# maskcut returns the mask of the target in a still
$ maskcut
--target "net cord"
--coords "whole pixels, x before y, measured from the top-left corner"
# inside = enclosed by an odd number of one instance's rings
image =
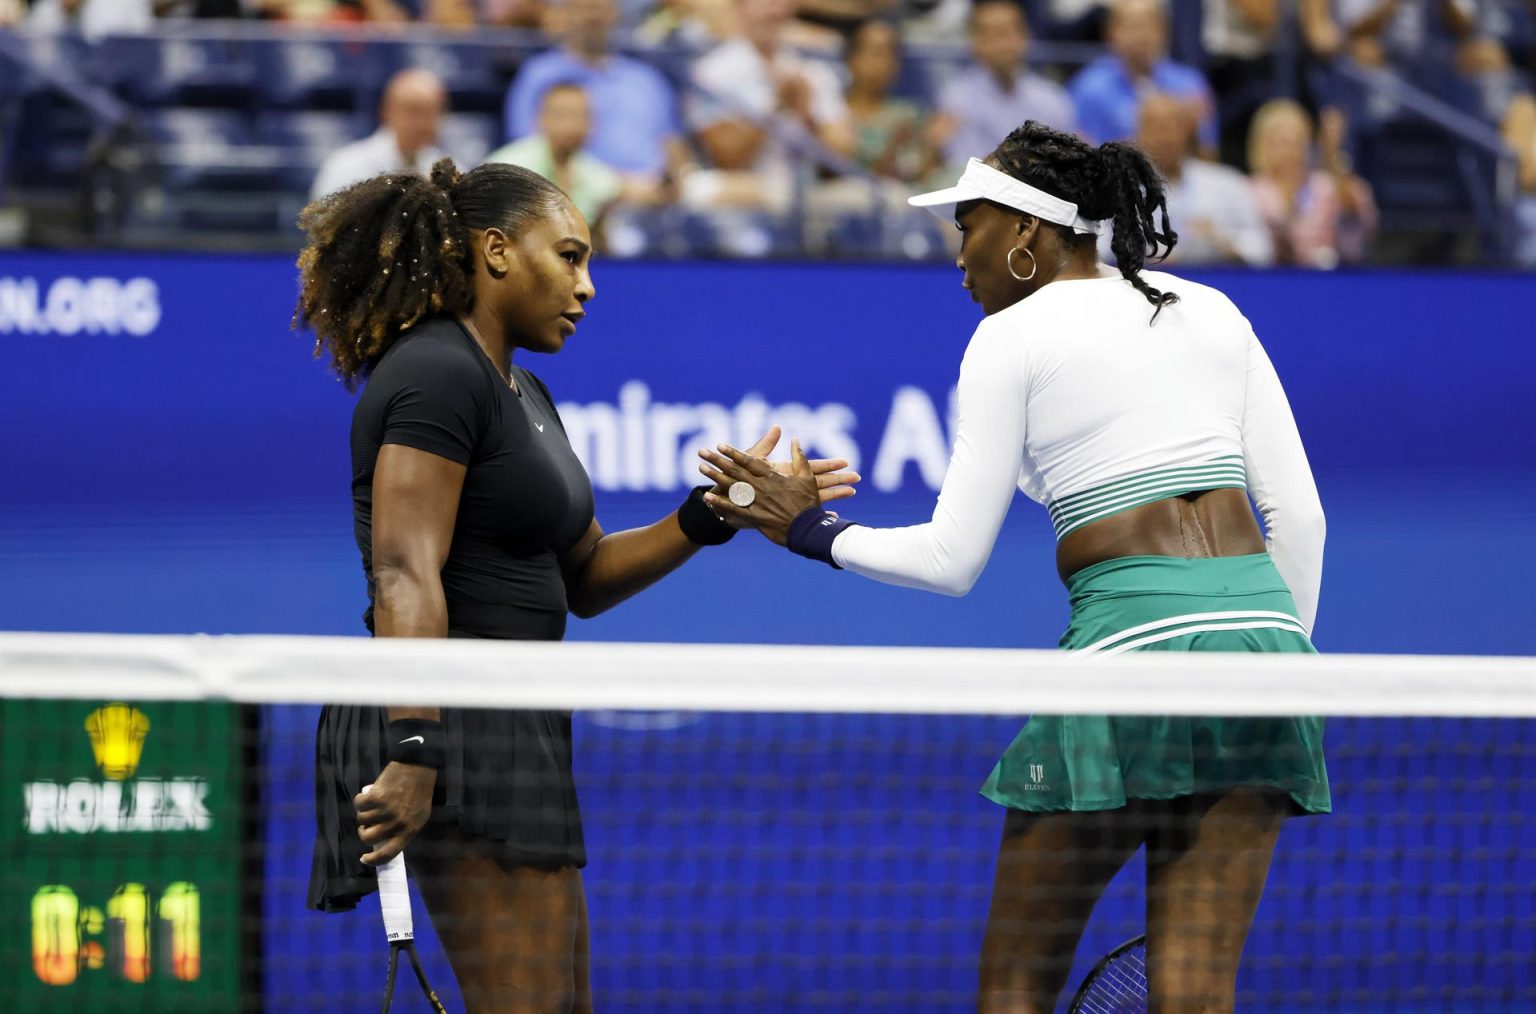
[[[558,643],[288,636],[211,636],[0,633],[0,695],[11,697],[160,700],[225,700],[243,703],[337,703],[510,708],[920,714],[1158,714],[1536,717],[1536,657],[1287,655],[1145,652],[1109,657],[1040,650],[693,644]]]

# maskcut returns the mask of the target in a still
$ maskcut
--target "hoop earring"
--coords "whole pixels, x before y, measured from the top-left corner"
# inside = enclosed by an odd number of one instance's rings
[[[1031,257],[1031,270],[1028,276],[1022,276],[1017,273],[1012,262],[1013,256],[1021,250],[1021,248],[1011,248],[1006,259],[1009,272],[1014,279],[1021,282],[1027,282],[1033,279],[1037,272],[1038,264],[1034,255],[1028,248],[1022,248],[1022,251]]]

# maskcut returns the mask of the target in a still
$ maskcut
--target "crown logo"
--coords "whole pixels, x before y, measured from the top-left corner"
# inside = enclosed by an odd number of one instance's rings
[[[146,715],[138,709],[122,703],[112,703],[96,710],[87,717],[84,726],[90,737],[95,761],[106,778],[123,781],[133,775],[139,763],[150,722]]]

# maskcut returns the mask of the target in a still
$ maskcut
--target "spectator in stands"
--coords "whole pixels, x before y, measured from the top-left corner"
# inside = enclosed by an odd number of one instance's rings
[[[1335,0],[1337,18],[1346,39],[1347,54],[1358,64],[1369,67],[1397,66],[1406,69],[1424,60],[1430,54],[1436,37],[1461,41],[1474,33],[1475,0]]]
[[[288,23],[315,25],[338,23],[373,22],[383,24],[405,24],[414,20],[415,8],[409,5],[412,0],[236,0],[250,6],[252,14],[261,18]]]
[[[1110,51],[1083,68],[1073,79],[1068,88],[1076,105],[1081,134],[1094,143],[1129,139],[1136,131],[1140,95],[1154,90],[1189,102],[1198,115],[1200,152],[1209,157],[1216,154],[1218,139],[1214,97],[1201,71],[1168,59],[1168,16],[1160,0],[1115,0],[1106,25],[1106,41]]]
[[[311,197],[315,199],[382,173],[403,170],[425,176],[443,153],[437,148],[439,127],[447,106],[446,89],[437,75],[424,69],[408,69],[396,73],[387,84],[380,109],[380,127],[373,135],[340,148],[324,160],[312,186]]]
[[[414,20],[412,10],[401,0],[335,0],[335,10],[332,16],[335,20],[362,21],[383,24],[405,24]]]
[[[707,48],[735,34],[735,5],[733,0],[658,0],[645,17],[636,32],[637,40],[650,45],[678,44],[698,49]]]
[[[1249,163],[1252,168],[1254,193],[1273,236],[1277,263],[1325,269],[1363,260],[1379,221],[1370,186],[1351,172],[1342,146],[1347,125],[1338,110],[1325,110],[1320,131],[1318,167],[1312,160],[1313,126],[1307,111],[1292,100],[1278,99],[1265,104],[1256,115],[1250,132]]]
[[[260,9],[253,0],[156,0],[155,13],[162,19],[230,20],[260,15]]]
[[[1282,0],[1207,0],[1202,11],[1201,38],[1206,57],[1204,71],[1216,97],[1221,160],[1230,165],[1243,165],[1243,149],[1253,115],[1261,104],[1278,93],[1276,41],[1283,17]]]
[[[500,0],[155,0],[157,10],[163,15],[170,10],[175,13],[198,17],[225,17],[254,16],[274,20],[312,24],[363,22],[386,24],[422,23],[447,28],[468,29],[480,23],[483,11],[486,23],[493,23],[489,17]]]
[[[1509,54],[1499,40],[1491,36],[1479,34],[1467,39],[1457,46],[1453,63],[1458,78],[1452,98],[1459,106],[1493,124],[1501,124],[1508,114],[1516,97],[1530,94],[1529,82],[1513,65]]]
[[[793,196],[798,157],[818,149],[835,157],[850,157],[855,149],[853,129],[835,71],[830,65],[803,57],[783,41],[783,33],[794,14],[794,0],[739,0],[736,12],[740,34],[707,53],[693,67],[692,80],[698,92],[688,103],[688,118],[713,169],[691,174],[682,185],[683,201],[695,208],[756,208],[780,213],[788,209]]]
[[[1197,124],[1189,104],[1175,97],[1152,93],[1142,100],[1135,144],[1147,154],[1164,178],[1168,212],[1171,223],[1178,234],[1178,243],[1168,262],[1182,264],[1222,263],[1265,267],[1274,260],[1273,241],[1248,179],[1235,169],[1193,157]],[[1107,251],[1111,236],[1101,236],[1101,247]]]
[[[552,84],[544,92],[540,109],[537,132],[506,145],[488,156],[487,161],[514,164],[532,170],[560,187],[596,233],[608,208],[621,194],[623,187],[619,173],[584,150],[591,131],[592,120],[589,97],[581,85],[570,82]]]
[[[1310,55],[1324,62],[1331,61],[1342,52],[1345,41],[1343,34],[1332,14],[1331,4],[1334,0],[1299,0],[1297,10],[1301,39]]]
[[[937,147],[928,141],[928,115],[914,102],[890,94],[901,70],[901,32],[894,22],[875,18],[862,24],[850,36],[845,57],[849,82],[845,98],[855,134],[854,160],[876,175],[903,183],[914,183],[928,176],[942,161]]]
[[[910,41],[956,44],[964,41],[973,0],[900,0],[899,13],[904,37]]]
[[[1499,42],[1511,60],[1525,74],[1536,74],[1536,0],[1477,0],[1477,19],[1478,32]]]
[[[260,19],[287,24],[321,25],[340,17],[337,0],[251,0],[250,15]]]
[[[578,83],[586,92],[592,107],[592,130],[588,151],[594,157],[631,178],[657,185],[667,176],[679,173],[690,161],[673,88],[659,71],[645,62],[614,52],[613,35],[618,16],[614,0],[563,0],[553,11],[552,22],[560,47],[530,58],[520,69],[505,102],[507,138],[518,139],[533,133],[544,92],[555,82]]]
[[[1078,118],[1071,99],[1062,87],[1027,68],[1026,60],[1030,43],[1029,27],[1019,6],[1011,0],[980,0],[972,9],[969,28],[972,62],[944,84],[939,93],[938,112],[930,135],[934,144],[942,147],[951,166],[963,166],[970,157],[980,157],[993,150],[1002,139],[1028,119],[1068,132],[1077,130]]]
[[[1337,0],[1338,21],[1346,38],[1348,56],[1358,66],[1394,70],[1468,112],[1496,124],[1503,118],[1514,96],[1527,89],[1494,29],[1508,24],[1508,19],[1496,16],[1504,7],[1496,0]],[[1395,103],[1357,100],[1372,120],[1385,120],[1398,112]]]
[[[1515,214],[1516,219],[1514,256],[1517,263],[1526,268],[1536,268],[1536,99],[1528,93],[1517,97],[1511,106],[1503,124],[1503,133],[1506,142],[1516,155],[1518,196],[1516,201]]]
[[[1285,75],[1311,92],[1326,81],[1313,74],[1334,59],[1343,48],[1344,37],[1332,15],[1331,0],[1248,0],[1207,0],[1202,9],[1201,41],[1205,56],[1203,71],[1217,99],[1220,161],[1232,166],[1245,167],[1247,139],[1253,116],[1262,103],[1282,92],[1281,78]],[[1283,32],[1292,31],[1292,47],[1278,46]]]
[[[1096,42],[1103,38],[1109,5],[1108,0],[1045,0],[1037,6],[1041,14],[1040,36],[1054,40],[1080,42]]]
[[[496,0],[334,0],[344,19],[393,24],[415,23],[455,29],[470,29],[481,23],[483,13],[488,24],[490,16],[497,8]],[[540,22],[536,21],[524,27],[538,27]]]
[[[475,27],[479,21],[479,12],[475,0],[423,0],[418,20],[443,28],[468,29]]]
[[[543,0],[480,0],[481,22],[489,26],[531,29],[537,30],[545,28],[549,15],[548,8]]]
[[[89,40],[112,35],[137,34],[147,33],[153,28],[155,17],[151,0],[35,0],[27,19],[27,29],[41,33],[78,32]]]
[[[902,0],[796,0],[796,17],[811,24],[825,26],[835,31],[840,37],[848,38],[864,24],[873,19],[899,16],[902,12]]]

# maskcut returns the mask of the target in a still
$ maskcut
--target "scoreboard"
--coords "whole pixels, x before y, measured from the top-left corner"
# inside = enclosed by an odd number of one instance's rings
[[[0,873],[0,1009],[40,1012],[238,1011],[241,996],[242,820],[239,712],[233,704],[5,700],[0,701],[0,854],[6,857]]]

